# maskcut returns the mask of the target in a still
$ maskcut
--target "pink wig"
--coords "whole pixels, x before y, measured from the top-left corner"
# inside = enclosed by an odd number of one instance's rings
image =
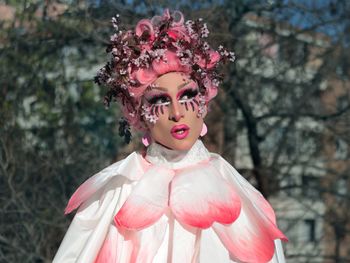
[[[113,25],[118,33],[112,35],[110,45],[106,50],[112,54],[112,60],[103,67],[95,78],[96,82],[109,88],[104,102],[109,105],[110,101],[116,99],[121,102],[124,116],[130,125],[137,129],[144,130],[145,126],[141,117],[141,100],[146,88],[152,88],[152,83],[162,75],[171,72],[183,72],[187,74],[198,83],[201,93],[205,98],[207,102],[216,96],[220,78],[216,69],[220,61],[234,60],[234,54],[220,46],[218,51],[213,50],[205,40],[209,32],[204,22],[200,19],[193,21],[189,20],[185,22],[182,13],[177,11],[170,15],[169,10],[165,10],[162,16],[156,16],[151,19],[143,19],[138,22],[134,31],[130,30],[124,32],[119,30],[119,15],[112,19]]]

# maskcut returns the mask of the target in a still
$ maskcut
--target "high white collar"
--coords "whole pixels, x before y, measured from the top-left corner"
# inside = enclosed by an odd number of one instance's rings
[[[179,150],[172,150],[165,147],[159,144],[154,142],[148,147],[146,157],[145,157],[150,163],[163,166],[168,168],[175,169],[180,169],[188,166],[193,165],[202,161],[210,159],[210,154],[204,145],[201,140],[197,140],[190,150],[183,151]]]

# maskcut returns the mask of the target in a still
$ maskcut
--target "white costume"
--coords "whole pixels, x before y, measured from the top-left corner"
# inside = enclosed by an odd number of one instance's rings
[[[66,213],[80,207],[71,224],[53,261],[55,263],[67,263],[71,262],[88,263],[98,262],[111,263],[149,263],[153,262],[162,263],[170,262],[175,263],[198,262],[202,263],[255,262],[268,262],[281,263],[285,262],[280,239],[286,240],[286,238],[276,225],[273,209],[258,191],[251,186],[233,167],[217,154],[209,153],[199,139],[189,151],[178,151],[170,150],[154,142],[149,146],[145,157],[135,152],[124,159],[109,166],[92,177],[79,187],[72,197],[67,207]]]

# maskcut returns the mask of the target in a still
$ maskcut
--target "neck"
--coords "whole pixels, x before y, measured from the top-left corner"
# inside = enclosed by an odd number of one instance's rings
[[[153,143],[149,146],[147,150],[146,159],[153,164],[165,166],[174,169],[178,169],[192,165],[202,161],[207,160],[211,157],[208,151],[200,140],[197,140],[193,146],[188,150],[176,150],[170,149],[162,145],[157,143]]]

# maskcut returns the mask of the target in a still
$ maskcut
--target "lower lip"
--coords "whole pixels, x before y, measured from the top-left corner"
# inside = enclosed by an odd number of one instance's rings
[[[183,139],[187,137],[189,133],[189,132],[188,128],[187,130],[183,130],[185,131],[181,133],[172,132],[171,134],[175,139],[179,139],[179,140]]]

